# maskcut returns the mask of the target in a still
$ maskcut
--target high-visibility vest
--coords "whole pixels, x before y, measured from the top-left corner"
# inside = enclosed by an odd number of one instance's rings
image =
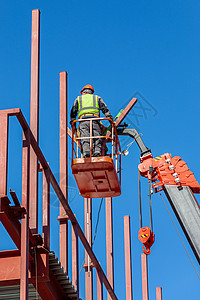
[[[100,113],[98,101],[98,96],[96,95],[88,94],[84,94],[86,95],[78,96],[78,118],[79,118],[84,114],[90,113],[93,114],[97,114],[99,117]]]

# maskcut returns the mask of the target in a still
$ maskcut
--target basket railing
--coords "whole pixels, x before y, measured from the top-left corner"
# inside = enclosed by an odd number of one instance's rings
[[[112,158],[114,163],[116,172],[119,176],[120,183],[121,181],[121,149],[119,140],[115,124],[112,119],[107,117],[103,117],[99,118],[94,117],[92,118],[85,118],[74,120],[72,123],[72,164],[74,159],[79,158],[83,158],[82,144],[83,140],[89,140],[90,158],[93,156],[93,144],[95,139],[101,139],[102,145],[101,152],[101,156],[108,156]],[[79,126],[75,125],[82,122],[89,122],[89,136],[80,137]],[[103,130],[101,135],[93,135],[93,122],[100,122]],[[103,126],[105,121],[109,122],[109,126]],[[108,149],[107,145],[110,146],[111,149]]]

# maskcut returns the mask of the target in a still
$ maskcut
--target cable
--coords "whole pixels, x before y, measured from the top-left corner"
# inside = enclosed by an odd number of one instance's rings
[[[140,170],[138,174],[138,178],[139,192],[139,216],[140,228],[142,228],[142,211],[141,196],[141,190],[140,175]]]
[[[167,210],[168,213],[175,228],[181,241],[188,256],[197,275],[200,280],[200,276],[197,271],[188,252],[184,243],[175,224],[169,211],[163,197],[162,197],[161,193],[159,193]]]
[[[95,232],[94,237],[92,242],[92,246],[91,244],[92,247],[94,243],[97,235],[97,231],[98,227],[100,214],[103,201],[103,198],[101,198],[101,200],[98,211],[97,220],[95,228]],[[79,274],[79,276],[83,268],[85,262],[85,258],[82,264],[80,269]]]
[[[79,277],[80,275],[80,274],[82,270],[85,263],[85,259],[84,259],[79,272]]]
[[[153,226],[152,211],[152,205],[151,196],[152,192],[151,185],[151,180],[149,180],[149,207],[150,221],[150,228],[153,233]]]
[[[96,238],[98,226],[100,214],[101,209],[103,201],[103,199],[102,197],[100,204],[98,212],[97,220],[96,224],[94,237],[92,243],[92,247],[94,243]]]

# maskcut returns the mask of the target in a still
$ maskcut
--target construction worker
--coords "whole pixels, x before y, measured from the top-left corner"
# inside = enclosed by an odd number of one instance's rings
[[[70,125],[76,118],[78,113],[78,119],[84,119],[85,121],[80,122],[79,127],[80,137],[90,137],[90,124],[89,120],[87,121],[88,118],[100,118],[100,109],[106,117],[113,118],[107,106],[104,102],[100,96],[94,95],[94,88],[90,85],[85,85],[81,91],[82,96],[78,96],[75,100],[73,106],[71,110],[70,119],[71,117]],[[93,151],[92,156],[95,157],[101,156],[102,143],[102,139],[96,137],[93,141]],[[82,149],[84,158],[90,157],[90,139],[82,139]],[[102,136],[102,126],[99,120],[92,122],[93,126],[92,131],[93,136]]]

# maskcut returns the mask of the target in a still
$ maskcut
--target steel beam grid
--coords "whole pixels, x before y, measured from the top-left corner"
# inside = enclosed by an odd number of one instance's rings
[[[106,276],[88,242],[69,205],[66,200],[66,198],[63,193],[50,168],[31,130],[27,123],[25,118],[19,108],[15,108],[17,109],[13,109],[0,111],[0,115],[5,114],[9,117],[10,116],[16,116],[23,130],[24,134],[30,136],[30,145],[34,151],[45,173],[48,169],[49,174],[50,182],[58,198],[64,209],[66,214],[73,225],[76,226],[76,232],[82,243],[99,275],[98,279],[101,279],[105,286],[112,300],[117,298]],[[4,181],[4,185],[7,179],[7,174],[8,173],[4,172]]]

